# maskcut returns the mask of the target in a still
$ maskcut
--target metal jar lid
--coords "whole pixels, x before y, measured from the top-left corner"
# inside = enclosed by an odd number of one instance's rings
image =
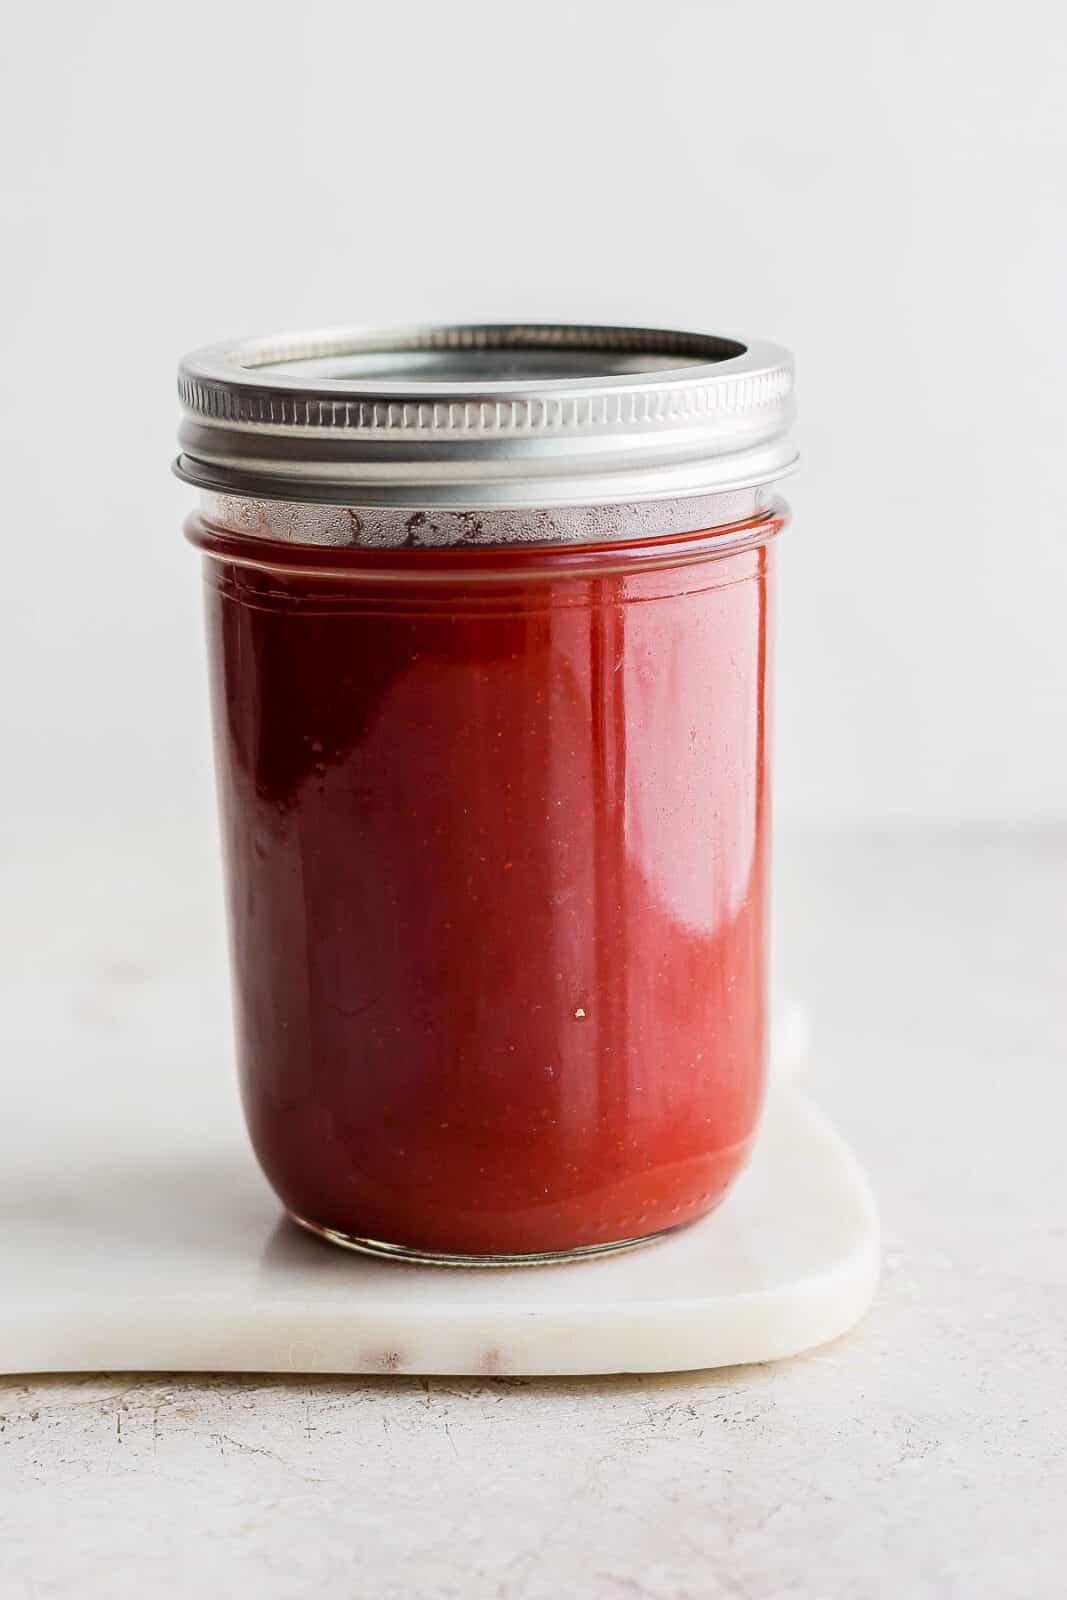
[[[693,333],[605,326],[500,324],[414,327],[379,331],[357,328],[274,336],[212,347],[187,356],[178,373],[183,414],[176,471],[186,482],[217,493],[319,504],[392,507],[507,508],[606,505],[719,493],[768,483],[788,473],[797,455],[789,433],[793,412],[793,367],[788,351],[774,345]]]

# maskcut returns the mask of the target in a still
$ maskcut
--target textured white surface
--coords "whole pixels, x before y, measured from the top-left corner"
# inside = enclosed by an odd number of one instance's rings
[[[873,1177],[883,1216],[887,1270],[873,1310],[854,1332],[823,1350],[776,1365],[665,1377],[550,1379],[70,1377],[0,1379],[0,1508],[3,1600],[182,1600],[217,1593],[267,1600],[557,1600],[561,1595],[631,1600],[1061,1600],[1064,1565],[1067,1264],[1063,1134],[1067,1121],[1067,837],[946,832],[848,836],[837,830],[782,839],[777,852],[787,977],[812,1004],[817,1061],[811,1086],[846,1131]],[[174,1126],[197,1109],[168,1087],[202,1057],[217,1059],[224,1012],[209,837],[173,849],[155,867],[132,840],[123,861],[101,854],[93,874],[50,839],[37,856],[23,834],[19,875],[39,887],[36,907],[3,949],[5,1118],[21,1115],[20,1097],[33,1075],[48,1072],[60,1093],[81,1094],[94,1069],[124,1056],[161,984],[176,1002],[130,1092],[138,1106]],[[88,1101],[86,1138],[107,1127],[115,1108]],[[63,887],[71,869],[84,894],[74,905]]]

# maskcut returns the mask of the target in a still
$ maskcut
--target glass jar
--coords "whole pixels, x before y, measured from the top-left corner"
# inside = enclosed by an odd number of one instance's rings
[[[204,553],[219,792],[228,878],[240,1078],[251,1137],[264,1171],[294,1219],[335,1242],[395,1257],[477,1264],[568,1258],[644,1242],[709,1212],[743,1166],[756,1130],[765,1068],[769,793],[767,735],[772,542],[786,515],[770,486],[790,468],[791,362],[775,347],[651,330],[491,325],[284,337],[199,353],[182,365],[182,477],[202,490],[186,532]]]

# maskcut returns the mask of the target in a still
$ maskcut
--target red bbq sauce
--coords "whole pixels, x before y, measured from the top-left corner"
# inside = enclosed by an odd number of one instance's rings
[[[572,547],[373,551],[296,548],[231,535],[193,517],[188,535],[204,549],[222,822],[230,888],[237,1030],[244,1106],[258,1159],[287,1209],[317,1228],[416,1250],[485,1255],[553,1252],[637,1238],[687,1222],[714,1207],[746,1159],[758,1115],[764,1074],[768,825],[767,722],[769,539],[782,524],[776,512],[739,525],[675,537]]]

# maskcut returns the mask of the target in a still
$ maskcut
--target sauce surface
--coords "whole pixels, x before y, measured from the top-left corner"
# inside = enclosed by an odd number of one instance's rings
[[[314,552],[232,538],[192,518],[189,536],[204,549],[222,825],[229,881],[239,1059],[245,1111],[259,1161],[287,1208],[313,1225],[416,1249],[482,1254],[551,1251],[633,1238],[686,1222],[713,1207],[746,1160],[764,1081],[768,808],[766,703],[770,545],[781,519],[769,516],[742,527],[634,545],[496,550]]]

